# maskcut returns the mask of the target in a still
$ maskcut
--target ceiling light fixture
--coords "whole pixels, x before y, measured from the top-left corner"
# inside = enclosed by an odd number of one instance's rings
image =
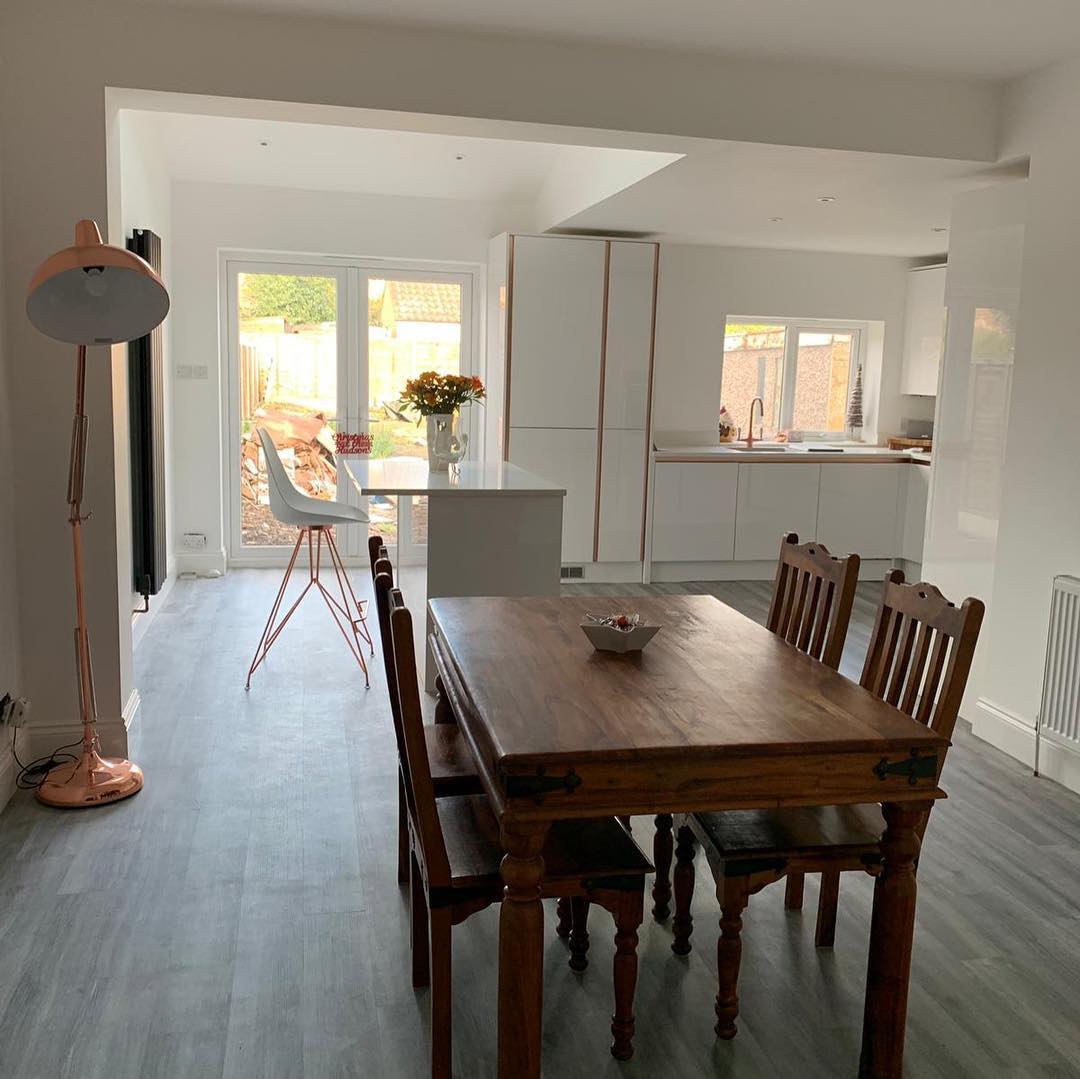
[[[464,153],[455,153],[455,160],[459,161],[463,161],[466,156]]]
[[[837,200],[837,198],[833,196],[821,196],[817,198],[817,202],[824,204],[835,203]]]
[[[267,148],[270,146],[270,140],[261,139],[257,142],[260,147]]]
[[[785,219],[779,216],[769,217],[769,221],[773,223],[777,223],[781,222]]]
[[[931,231],[938,234],[945,233],[948,231],[947,227],[932,227]]]

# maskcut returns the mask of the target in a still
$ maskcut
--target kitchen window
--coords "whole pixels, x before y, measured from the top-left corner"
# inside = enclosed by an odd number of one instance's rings
[[[807,438],[838,439],[847,433],[846,416],[850,393],[861,358],[862,325],[809,320],[775,320],[732,317],[726,320],[721,387],[721,400],[745,438],[752,400],[759,396],[764,404],[762,421],[755,416],[755,436],[760,422],[765,438],[774,438],[779,431],[799,431]]]

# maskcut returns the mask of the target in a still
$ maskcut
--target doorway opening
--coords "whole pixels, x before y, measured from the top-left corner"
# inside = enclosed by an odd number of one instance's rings
[[[276,521],[270,512],[265,461],[256,431],[261,427],[269,431],[291,481],[308,496],[359,504],[370,516],[369,532],[382,534],[399,564],[420,564],[426,559],[427,498],[361,497],[346,466],[339,469],[335,441],[339,434],[368,435],[372,459],[427,457],[426,426],[401,408],[400,399],[407,381],[429,370],[444,374],[477,374],[476,272],[455,267],[338,259],[254,258],[238,253],[223,255],[224,307],[226,323],[228,390],[224,432],[229,564],[236,565],[283,564],[295,539],[295,530]],[[359,527],[343,529],[341,548],[348,558],[360,559],[367,539]],[[472,414],[464,423],[478,426]]]

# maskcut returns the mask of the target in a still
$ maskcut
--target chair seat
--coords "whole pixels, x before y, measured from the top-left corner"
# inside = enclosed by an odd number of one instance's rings
[[[301,507],[290,507],[291,512],[283,515],[277,519],[302,527],[324,527],[338,524],[365,523],[369,521],[368,515],[358,508],[340,501],[315,499],[305,495],[307,502]]]
[[[456,794],[460,795],[478,793],[482,789],[468,745],[457,724],[443,723],[425,726],[424,731],[433,786],[437,797]]]
[[[545,862],[544,895],[562,897],[587,879],[596,884],[600,879],[612,878],[611,887],[618,888],[620,878],[639,878],[653,870],[648,858],[621,823],[613,817],[553,822],[542,854]],[[500,867],[503,855],[498,823],[485,796],[439,798],[437,804],[454,888],[490,888],[497,892],[502,886]]]
[[[880,805],[862,805],[788,808],[700,813],[691,816],[692,826],[699,839],[718,859],[791,858],[801,856],[858,855],[877,852],[885,827]]]

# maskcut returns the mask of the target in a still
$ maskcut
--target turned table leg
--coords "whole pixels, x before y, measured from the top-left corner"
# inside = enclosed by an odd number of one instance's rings
[[[718,890],[721,904],[720,935],[717,946],[718,976],[718,992],[715,1005],[717,1021],[714,1029],[717,1036],[723,1039],[733,1039],[737,1033],[736,1020],[738,1013],[738,985],[742,947],[741,943],[742,915],[749,900],[749,888],[745,878],[724,878]]]
[[[503,825],[502,841],[506,852],[500,867],[505,888],[500,917],[498,1001],[498,1079],[539,1079],[541,1071],[543,975],[543,934],[544,912],[540,897],[544,866],[542,853],[548,824]]]
[[[655,818],[654,853],[655,879],[652,894],[654,900],[653,915],[655,920],[662,921],[669,917],[672,892],[670,875],[673,847],[673,819],[671,814],[658,814]]]
[[[444,684],[441,675],[436,675],[434,682],[435,691],[437,695],[434,713],[434,723],[439,724],[452,724],[457,722]]]
[[[860,1079],[901,1079],[908,993],[916,903],[915,865],[920,845],[917,829],[932,806],[932,802],[883,803],[886,831],[882,840],[883,869],[875,884],[870,939],[860,1072]]]

